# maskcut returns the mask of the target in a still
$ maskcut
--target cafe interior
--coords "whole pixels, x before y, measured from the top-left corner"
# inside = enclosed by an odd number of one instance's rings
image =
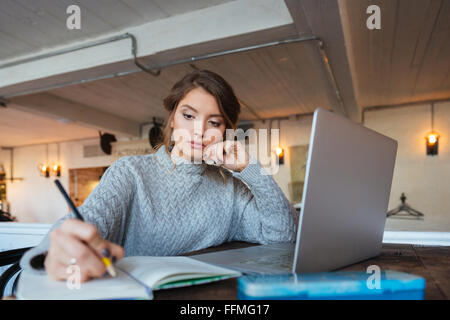
[[[218,73],[232,85],[241,106],[238,128],[279,130],[279,142],[268,149],[269,156],[278,159],[279,167],[273,177],[291,204],[301,213],[302,198],[314,110],[321,107],[396,140],[398,147],[388,207],[386,211],[385,241],[409,244],[450,246],[450,2],[430,0],[419,1],[389,0],[371,1],[190,0],[178,1],[146,0],[64,1],[0,1],[0,251],[34,246],[46,235],[52,225],[72,210],[53,182],[58,178],[77,207],[81,206],[97,186],[108,167],[123,156],[145,155],[152,152],[159,133],[166,124],[167,112],[163,106],[163,100],[177,80],[191,71],[205,69]],[[70,4],[76,4],[79,10],[69,11]],[[379,5],[372,12],[367,8],[372,4]]]

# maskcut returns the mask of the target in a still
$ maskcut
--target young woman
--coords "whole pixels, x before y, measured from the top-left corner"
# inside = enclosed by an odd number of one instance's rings
[[[80,267],[82,281],[102,276],[106,270],[100,256],[110,256],[114,262],[126,255],[176,255],[217,245],[234,240],[265,244],[276,242],[293,241],[295,233],[294,210],[271,176],[262,174],[263,170],[258,162],[250,161],[244,147],[236,141],[224,141],[225,130],[235,128],[240,110],[240,105],[230,85],[220,75],[204,70],[191,72],[174,85],[168,97],[164,99],[164,106],[169,112],[165,130],[164,142],[155,153],[143,156],[129,156],[118,159],[108,169],[97,186],[79,209],[86,222],[76,221],[70,213],[58,221],[40,244],[26,253],[21,260],[21,267],[47,273],[52,279],[63,280],[70,276],[66,271],[71,263]]]

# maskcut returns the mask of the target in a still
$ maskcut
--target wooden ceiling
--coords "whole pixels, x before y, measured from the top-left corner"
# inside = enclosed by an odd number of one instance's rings
[[[343,13],[343,25],[347,48],[352,67],[352,76],[358,103],[361,108],[373,106],[401,104],[429,100],[450,99],[450,0],[380,0],[375,2],[367,0],[347,0],[341,2],[341,9]],[[364,12],[370,4],[377,4],[381,10],[381,30],[369,30],[366,26],[366,20],[369,15]]]
[[[330,101],[326,93],[332,89],[315,42],[304,42],[287,44],[269,47],[202,60],[195,62],[195,68],[210,70],[219,74],[227,80],[233,87],[237,96],[244,104],[241,115],[241,120],[253,120],[258,118],[254,113],[263,118],[286,116],[313,112],[316,107],[320,106],[330,109],[334,101]],[[155,77],[143,72],[136,73],[129,75],[51,90],[49,93],[99,110],[142,123],[150,120],[154,117],[165,118],[166,114],[161,101],[169,92],[173,84],[182,78],[185,74],[194,70],[189,64],[182,64],[163,69],[159,77]],[[253,112],[244,106],[249,106]]]
[[[348,92],[354,92],[358,109],[374,106],[402,104],[428,100],[450,99],[450,0],[379,0],[375,3],[381,8],[381,30],[370,30],[366,27],[367,7],[375,2],[368,0],[342,0],[337,3],[327,0],[303,0],[299,2],[287,1],[298,5],[291,7],[302,13],[295,20],[300,34],[304,24],[310,27],[309,31],[325,40],[325,47],[330,57],[330,63],[336,75],[337,85],[343,97],[348,98]],[[309,113],[319,106],[331,109],[336,106],[335,94],[315,43],[305,42],[274,46],[197,61],[194,67],[218,72],[232,85],[239,99],[253,111],[243,106],[241,120],[288,116],[294,114]],[[188,63],[163,69],[157,78],[143,72],[51,90],[46,93],[134,122],[143,123],[150,121],[153,117],[165,118],[166,114],[161,103],[174,83],[193,69]],[[338,76],[342,69],[350,68],[351,76]],[[342,30],[343,38],[340,42],[336,28],[337,24]],[[332,10],[335,20],[326,19]],[[116,0],[123,3],[128,3],[133,1]],[[25,0],[18,0],[24,6]]]
[[[130,27],[184,13],[229,2],[234,0],[186,0],[180,1],[164,0],[38,0],[0,0],[0,61],[38,51],[44,48],[58,46],[95,37]],[[82,11],[81,27],[83,32],[74,32],[66,28],[66,20],[68,16],[66,10],[69,5],[78,5]]]
[[[8,147],[28,145],[80,139],[92,138],[98,137],[98,133],[95,129],[83,127],[72,123],[67,123],[62,120],[48,118],[25,112],[12,108],[0,108],[0,146],[4,147]]]

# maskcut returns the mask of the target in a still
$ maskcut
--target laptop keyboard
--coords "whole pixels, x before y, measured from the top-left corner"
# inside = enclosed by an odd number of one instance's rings
[[[291,250],[287,251],[283,251],[278,255],[263,256],[241,261],[239,262],[242,264],[258,265],[258,266],[271,268],[276,269],[291,270],[294,256],[294,252]]]

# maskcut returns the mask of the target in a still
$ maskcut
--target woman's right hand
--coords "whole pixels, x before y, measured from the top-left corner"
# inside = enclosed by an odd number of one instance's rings
[[[68,219],[50,233],[50,247],[44,262],[47,274],[53,279],[58,280],[66,280],[71,274],[67,272],[69,266],[75,261],[75,265],[80,268],[80,281],[84,282],[92,278],[101,277],[106,273],[106,267],[100,258],[109,254],[112,261],[117,261],[124,256],[124,251],[122,247],[101,238],[95,226],[79,220],[73,219]]]

